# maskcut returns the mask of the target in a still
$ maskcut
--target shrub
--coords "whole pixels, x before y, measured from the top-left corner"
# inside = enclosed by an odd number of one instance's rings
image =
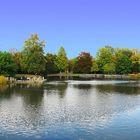
[[[129,76],[133,79],[139,79],[140,77],[140,73],[136,73],[138,74],[129,74]]]
[[[7,81],[6,77],[2,76],[0,76],[0,84],[6,84],[7,82]]]

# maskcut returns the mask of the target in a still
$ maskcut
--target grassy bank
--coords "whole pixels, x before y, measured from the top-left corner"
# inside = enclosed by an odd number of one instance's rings
[[[21,84],[44,84],[42,83],[46,81],[45,80],[44,77],[38,75],[24,74],[17,74],[13,77],[10,77],[0,76],[0,85],[3,85],[8,83]]]
[[[84,75],[82,74],[77,74],[65,73],[60,73],[56,74],[49,74],[46,76],[51,77],[55,76],[53,77],[58,76],[64,76],[75,77],[79,77],[80,75]]]
[[[45,80],[43,76],[38,75],[24,74],[16,74],[15,76],[16,80],[15,83],[18,84],[43,84],[43,83]]]
[[[0,85],[8,84],[7,83],[8,81],[6,77],[4,76],[0,76]]]
[[[133,79],[140,79],[140,73],[136,73],[138,74],[129,74],[130,78]]]
[[[16,73],[15,78],[22,77],[31,77],[35,76],[35,75],[29,74],[17,74]],[[40,76],[38,75],[36,75],[36,76]]]
[[[48,74],[48,77],[58,77],[56,76],[63,77],[75,77],[84,78],[99,79],[117,79],[128,80],[126,79],[130,80],[133,79],[131,80],[136,79],[140,79],[140,72],[139,74],[135,74],[121,75],[117,75],[113,74],[115,75],[111,74],[113,75],[105,74],[75,74],[67,73],[69,74],[63,73],[59,73],[61,74]]]

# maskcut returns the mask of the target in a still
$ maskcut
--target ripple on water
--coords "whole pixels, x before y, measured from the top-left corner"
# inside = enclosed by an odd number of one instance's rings
[[[124,139],[130,139],[132,138],[137,139],[140,135],[140,110],[138,109],[140,106],[140,95],[139,97],[140,89],[136,85],[131,87],[129,82],[127,81],[121,83],[121,81],[67,81],[59,82],[50,82],[46,84],[43,88],[39,88],[36,93],[34,88],[32,88],[29,90],[24,87],[14,87],[14,90],[5,91],[5,94],[0,94],[0,139],[40,139],[69,139],[71,140],[76,139],[92,140],[93,138],[98,140],[113,139],[119,140]]]

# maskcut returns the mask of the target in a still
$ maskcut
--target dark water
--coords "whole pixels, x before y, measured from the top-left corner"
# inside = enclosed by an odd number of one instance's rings
[[[66,80],[64,81],[52,81],[45,83],[45,85],[40,87],[34,86],[25,85],[11,86],[0,87],[0,140],[57,140],[140,140],[140,85],[138,82],[120,81],[95,81],[97,80],[89,81]]]

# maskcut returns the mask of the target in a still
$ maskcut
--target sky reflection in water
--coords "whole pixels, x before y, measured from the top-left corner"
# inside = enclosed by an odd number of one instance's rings
[[[13,86],[9,87],[0,87],[0,139],[13,140],[17,139],[30,140],[34,139],[61,140],[65,139],[72,140],[89,140],[95,139],[99,140],[110,139],[122,140],[127,139],[139,139],[140,135],[140,92],[140,88],[139,83],[135,82],[123,81],[98,81],[94,80],[89,81],[67,80],[65,81],[53,81],[47,82],[43,87],[37,87],[22,85]]]

